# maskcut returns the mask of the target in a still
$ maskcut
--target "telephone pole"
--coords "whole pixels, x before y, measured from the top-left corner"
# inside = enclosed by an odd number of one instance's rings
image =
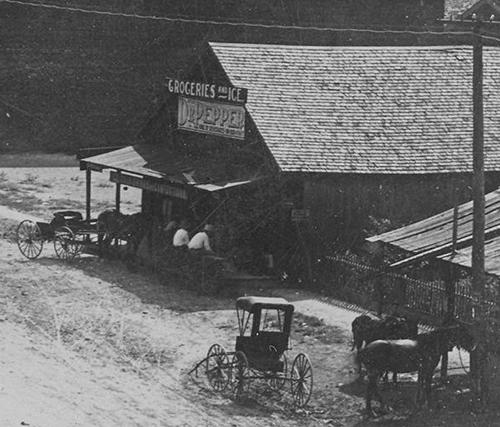
[[[484,293],[485,278],[484,263],[484,248],[485,208],[484,191],[485,181],[484,174],[483,109],[483,55],[482,40],[480,32],[480,21],[474,22],[473,37],[473,233],[472,256],[472,285],[473,291],[478,297],[482,297]]]
[[[470,353],[470,367],[473,381],[474,397],[475,403],[478,408],[484,406],[488,397],[489,382],[487,377],[486,366],[487,360],[486,356],[487,326],[483,305],[485,293],[484,238],[485,218],[484,179],[483,102],[483,54],[482,39],[480,31],[480,21],[475,21],[473,29],[473,230],[472,253],[472,290],[474,300],[478,302],[475,306],[473,331],[476,342],[476,349]]]

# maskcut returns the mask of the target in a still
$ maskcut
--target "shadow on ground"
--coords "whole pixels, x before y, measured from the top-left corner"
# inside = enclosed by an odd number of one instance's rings
[[[160,280],[156,274],[145,268],[140,268],[135,272],[129,271],[124,262],[92,256],[85,256],[68,261],[47,257],[38,259],[34,261],[43,265],[54,265],[69,264],[81,270],[90,276],[109,283],[135,295],[145,304],[154,304],[160,307],[183,313],[210,310],[225,310],[234,308],[234,299],[226,298],[219,296],[208,296],[200,295],[193,290],[187,289],[173,280]]]

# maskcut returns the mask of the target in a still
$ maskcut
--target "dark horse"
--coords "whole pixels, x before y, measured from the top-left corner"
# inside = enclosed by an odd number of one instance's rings
[[[97,224],[99,235],[99,246],[108,251],[113,241],[122,240],[127,242],[129,254],[135,254],[142,239],[148,233],[150,221],[148,216],[142,213],[137,213],[128,215],[112,210],[106,210],[99,215],[97,219]]]
[[[355,348],[359,352],[365,342],[365,346],[374,341],[383,339],[386,340],[407,339],[415,339],[418,333],[418,321],[405,317],[388,316],[383,319],[375,319],[367,315],[362,315],[355,318],[352,323],[353,343],[351,351]],[[397,373],[393,372],[393,382],[397,383]],[[388,380],[388,375],[387,371],[383,379]],[[359,365],[359,374],[361,374],[361,365]]]
[[[405,317],[388,316],[383,319],[375,319],[367,315],[362,315],[355,318],[352,324],[353,344],[351,351],[355,348],[359,351],[363,345],[363,343],[368,344],[373,341],[380,339],[401,339],[408,338],[415,339],[418,333],[418,324],[415,320]]]
[[[393,340],[377,340],[370,343],[359,352],[357,356],[358,363],[362,363],[367,370],[368,380],[366,392],[366,408],[369,415],[373,415],[371,404],[372,395],[376,395],[384,408],[382,399],[377,386],[378,379],[384,372],[389,371],[402,373],[409,372],[418,372],[418,383],[416,400],[418,405],[422,403],[422,399],[429,405],[430,401],[432,378],[442,353],[449,351],[456,345],[470,351],[473,346],[473,340],[466,328],[460,325],[451,326],[438,328],[430,332],[420,334],[413,340],[409,339]]]

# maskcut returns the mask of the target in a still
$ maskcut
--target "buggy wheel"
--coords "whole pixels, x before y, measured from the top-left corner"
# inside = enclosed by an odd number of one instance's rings
[[[41,230],[37,223],[30,220],[23,220],[18,226],[16,232],[16,238],[18,247],[21,253],[28,259],[34,259],[38,257],[42,250],[44,241]]]
[[[54,249],[58,258],[66,260],[70,260],[74,258],[80,251],[81,244],[76,240],[73,231],[68,227],[64,226],[55,230],[54,245]]]
[[[268,381],[269,386],[274,390],[282,390],[286,382],[288,366],[286,355],[284,353],[279,357],[279,361],[283,363],[283,368],[281,372],[274,372],[272,377],[269,378]]]
[[[231,366],[231,386],[233,397],[237,400],[241,399],[245,392],[248,387],[248,379],[245,375],[247,374],[248,368],[248,360],[245,354],[241,351],[237,351],[233,356]]]
[[[206,373],[208,381],[214,390],[220,392],[226,389],[230,380],[230,366],[228,357],[223,347],[218,344],[213,344],[208,351],[206,361]]]
[[[300,353],[295,357],[290,374],[291,386],[291,391],[294,403],[297,407],[304,407],[309,401],[312,393],[313,383],[313,377],[312,366],[308,356],[304,353]]]

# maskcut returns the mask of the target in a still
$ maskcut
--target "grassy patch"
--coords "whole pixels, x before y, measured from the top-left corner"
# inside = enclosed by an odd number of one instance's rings
[[[51,199],[47,209],[52,211],[53,210],[57,211],[60,210],[85,210],[85,201],[78,201],[66,198],[57,198],[55,199]]]
[[[38,214],[40,209],[39,209],[42,205],[42,201],[37,197],[27,193],[21,190],[17,184],[8,182],[4,185],[0,185],[0,190],[4,190],[2,197],[2,204],[12,209],[17,210],[21,212],[25,212],[34,214]]]
[[[304,315],[300,313],[294,313],[292,328],[295,338],[300,341],[304,341],[305,337],[312,337],[325,344],[337,344],[345,342],[344,332],[339,328],[325,324],[323,320],[316,318],[318,317]]]
[[[71,155],[59,153],[54,154],[40,153],[20,153],[16,154],[0,154],[0,167],[71,167],[78,166],[78,161],[74,155]]]
[[[101,182],[96,185],[96,186],[100,188],[109,188],[113,186],[113,184],[109,182]]]
[[[18,224],[18,222],[13,220],[7,219],[2,219],[4,218],[0,219],[0,236],[4,239],[14,243],[16,242],[16,232]]]
[[[27,173],[24,179],[19,182],[22,184],[27,184],[32,185],[36,184],[38,180],[38,176],[35,176],[37,175],[31,173]]]

